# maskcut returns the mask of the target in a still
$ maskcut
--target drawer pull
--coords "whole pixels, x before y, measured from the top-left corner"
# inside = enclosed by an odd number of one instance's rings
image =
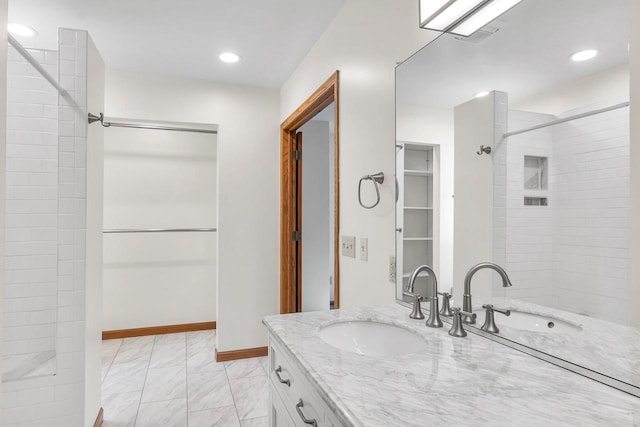
[[[279,382],[285,384],[290,387],[290,380],[288,379],[284,379],[284,381],[280,375],[280,374],[282,371],[282,367],[279,365],[274,371],[276,375]]]
[[[317,427],[317,423],[315,419],[311,419],[311,420],[307,419],[303,413],[301,408],[304,406],[303,401],[304,400],[300,399],[296,405],[296,410],[298,414],[304,423],[312,426]]]

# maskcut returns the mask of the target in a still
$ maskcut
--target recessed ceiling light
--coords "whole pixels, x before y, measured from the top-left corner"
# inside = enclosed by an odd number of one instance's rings
[[[21,24],[15,23],[9,23],[7,27],[9,34],[10,32],[13,36],[22,37],[31,37],[37,34],[35,30],[27,26]]]
[[[488,91],[482,91],[475,94],[475,98],[481,98],[486,96],[489,95],[490,92]]]
[[[575,61],[576,62],[585,61],[594,58],[598,53],[598,51],[594,49],[589,49],[577,52],[572,55],[571,56],[571,60]]]
[[[219,59],[224,62],[229,63],[233,63],[238,62],[240,58],[237,54],[229,52],[226,52],[219,55]]]

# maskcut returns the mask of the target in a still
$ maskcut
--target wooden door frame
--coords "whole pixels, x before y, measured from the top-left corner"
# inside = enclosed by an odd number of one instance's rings
[[[335,154],[334,158],[335,166],[334,186],[335,190],[334,211],[334,307],[339,309],[339,138],[339,71],[337,71],[326,81],[282,123],[280,128],[281,156],[281,201],[280,205],[281,219],[280,233],[281,241],[280,268],[280,310],[281,314],[296,312],[298,307],[298,290],[296,286],[296,242],[292,240],[292,234],[296,227],[295,206],[293,202],[295,189],[293,177],[293,152],[291,148],[296,137],[296,131],[303,125],[334,101],[334,113],[335,127],[334,138]]]

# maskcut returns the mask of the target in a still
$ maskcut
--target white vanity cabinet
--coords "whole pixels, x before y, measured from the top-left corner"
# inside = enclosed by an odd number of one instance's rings
[[[271,427],[315,426],[320,427],[342,427],[328,406],[303,375],[303,370],[270,335],[269,340],[269,364],[270,398],[269,423]]]

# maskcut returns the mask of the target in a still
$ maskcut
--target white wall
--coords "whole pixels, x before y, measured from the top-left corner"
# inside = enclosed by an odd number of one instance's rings
[[[104,168],[104,140],[105,132],[103,126],[93,125],[87,129],[87,185],[87,214],[86,259],[86,287],[84,308],[85,312],[85,365],[84,426],[93,426],[101,406],[102,330],[103,265],[103,200]],[[102,111],[104,107],[105,77],[105,65],[92,39],[88,36],[87,47],[87,103],[88,111]]]
[[[279,104],[277,91],[272,90],[191,80],[166,78],[147,75],[107,71],[105,114],[118,117],[129,117],[150,120],[205,123],[218,124],[218,267],[216,307],[218,351],[226,351],[264,346],[268,342],[261,320],[265,315],[279,313]]]
[[[6,84],[0,84],[0,212],[5,212],[6,180],[6,109],[7,103],[6,88]],[[7,72],[7,47],[8,43],[7,38],[7,0],[0,0],[0,82],[6,82]],[[0,244],[0,307],[4,307],[4,244]],[[0,354],[4,354],[3,335],[4,321],[0,315]],[[0,215],[0,242],[4,242],[5,238],[4,223],[4,215]],[[2,382],[0,380],[0,400],[4,401]],[[0,405],[0,424],[3,419],[4,405]],[[3,371],[2,359],[0,356],[0,372]]]
[[[620,102],[629,100],[629,66],[624,64],[560,86],[538,95],[512,104],[509,109],[543,113],[547,114],[558,115],[577,108],[582,108],[602,101],[611,99]]]
[[[455,145],[454,150],[455,171],[454,206],[454,269],[453,273],[454,287],[454,298],[457,302],[462,300],[464,278],[468,269],[480,262],[493,261],[493,212],[494,206],[493,189],[494,177],[493,160],[490,155],[476,155],[480,145],[490,146],[496,151],[496,143],[506,130],[507,108],[506,94],[501,92],[493,92],[486,97],[472,100],[455,107],[454,112]],[[474,276],[472,287],[472,295],[479,297],[487,297],[492,295],[492,270],[485,269]]]
[[[329,146],[334,143],[330,138],[329,123],[325,121],[310,120],[298,130],[303,134],[302,155],[302,296],[302,311],[328,310],[330,299],[330,278],[332,274],[333,264],[330,254],[330,221],[333,221],[333,216],[327,208],[330,204],[330,188],[332,184],[330,177],[330,153]]]
[[[454,200],[453,196],[454,178],[454,133],[453,110],[437,109],[406,105],[396,105],[396,135],[398,141],[420,142],[439,145],[440,149],[439,182],[440,187],[439,216],[439,252],[434,253],[434,269],[437,275],[439,284],[439,290],[449,292],[453,285],[453,212]]]
[[[215,228],[217,223],[217,139],[215,134],[123,128],[112,127],[105,131],[105,150],[104,221],[106,229],[189,228]],[[216,232],[210,232],[104,234],[104,298],[102,302],[104,314],[103,330],[112,330],[215,321],[216,255]],[[130,121],[135,118],[124,118],[120,121]],[[178,126],[194,126],[186,123]]]
[[[630,295],[631,313],[631,324],[640,328],[640,280],[640,219],[640,170],[640,2],[631,0],[630,11],[631,28],[630,33],[630,98],[631,102],[630,113],[630,151],[631,191],[630,218],[632,218],[630,230],[630,258],[629,263],[630,267],[629,278]]]
[[[412,54],[434,37],[434,33],[419,29],[417,25],[417,2],[410,0],[349,0],[281,89],[280,122],[284,120],[336,70],[340,70],[339,130],[340,146],[340,234],[369,238],[369,262],[340,256],[340,307],[394,302],[395,286],[388,281],[389,257],[394,254],[394,228],[395,186],[393,178],[395,166],[395,125],[394,121],[395,89],[395,65]],[[373,210],[364,210],[357,202],[357,183],[362,175],[380,172],[385,174],[385,182],[381,187],[381,203]]]

